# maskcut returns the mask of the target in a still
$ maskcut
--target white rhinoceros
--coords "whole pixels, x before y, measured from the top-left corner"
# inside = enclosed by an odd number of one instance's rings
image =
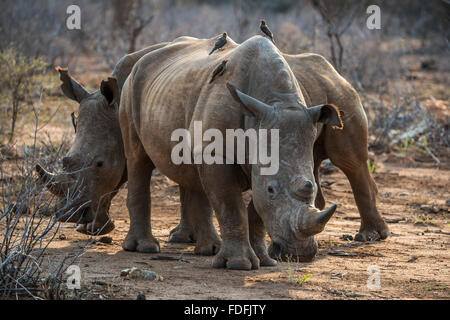
[[[383,238],[388,236],[388,229],[376,208],[376,186],[367,168],[367,120],[358,95],[348,82],[340,76],[323,57],[313,54],[289,55],[280,53],[266,38],[254,37],[239,45],[230,40],[225,49],[208,57],[207,51],[216,38],[203,40],[183,37],[172,42],[153,46],[122,58],[113,74],[117,77],[118,86],[113,78],[104,82],[100,91],[90,94],[65,72],[61,71],[62,87],[67,96],[80,102],[77,136],[74,144],[65,159],[65,170],[72,171],[86,163],[88,170],[83,170],[83,179],[89,187],[82,198],[93,203],[71,220],[83,224],[79,231],[111,231],[113,227],[107,215],[110,202],[117,187],[129,179],[129,207],[132,220],[129,234],[124,244],[124,249],[148,252],[159,251],[159,245],[151,234],[147,186],[154,166],[180,185],[182,208],[181,224],[170,234],[173,241],[197,240],[196,253],[214,255],[221,243],[212,224],[212,207],[217,212],[224,242],[214,265],[248,269],[260,265],[270,265],[275,262],[268,257],[264,237],[266,228],[272,238],[271,255],[293,254],[302,260],[310,260],[318,250],[312,234],[322,231],[324,224],[334,211],[334,206],[320,213],[313,205],[322,210],[325,204],[320,188],[318,170],[321,162],[327,158],[344,171],[350,181],[362,219],[361,228],[356,240]],[[171,162],[170,151],[174,144],[170,139],[173,130],[181,128],[192,129],[194,120],[202,121],[203,129],[214,128],[221,130],[269,125],[280,129],[280,169],[274,177],[257,175],[259,165],[176,165]],[[38,167],[40,174],[47,180],[52,179],[51,190],[59,194],[68,187],[67,175],[53,175]],[[133,70],[123,90],[121,109],[122,132],[128,159],[128,178],[126,174],[125,156],[117,116],[119,90],[134,65]],[[310,109],[304,108],[331,102],[340,107],[345,125],[344,130],[334,130],[333,126],[339,125],[339,118],[333,108],[325,105]],[[242,207],[241,191],[252,186],[253,199],[248,208],[248,219]],[[223,76],[208,84],[213,70],[225,59],[230,60]],[[226,82],[234,84],[227,89]]]

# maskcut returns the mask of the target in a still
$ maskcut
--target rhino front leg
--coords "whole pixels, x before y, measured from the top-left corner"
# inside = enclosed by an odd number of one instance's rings
[[[150,184],[152,173],[155,167],[150,159],[145,153],[140,143],[133,144],[133,152],[127,153],[128,187],[127,207],[128,207],[130,218],[130,228],[127,236],[123,244],[124,250],[131,251],[135,251],[147,253],[156,253],[160,251],[160,247],[158,242],[152,234],[151,223],[151,215],[150,211],[151,205],[150,188]]]
[[[258,257],[260,261],[260,266],[274,266],[277,264],[276,260],[270,258],[268,253],[266,241],[266,231],[263,222],[254,208],[253,201],[250,201],[247,210],[248,210],[249,230],[249,236],[251,245],[253,249]]]
[[[129,179],[128,184],[128,190],[127,205],[130,216],[130,228],[127,236],[123,244],[123,248],[128,251],[135,251],[149,253],[156,253],[160,251],[160,247],[158,242],[152,234],[151,224],[150,203],[150,180],[154,166],[148,158],[146,159],[131,159],[127,160],[128,175]]]
[[[182,211],[180,224],[177,233],[179,236],[183,231],[188,233],[183,233],[190,236],[197,241],[196,242],[195,254],[204,255],[214,255],[219,251],[221,244],[221,240],[213,224],[213,211],[208,199],[204,193],[205,192],[184,188],[180,186],[180,195]]]
[[[259,260],[250,244],[249,235],[248,216],[242,196],[242,186],[239,180],[240,170],[238,167],[230,165],[201,165],[199,169],[200,178],[208,199],[216,213],[219,223],[223,241],[220,250],[213,260],[213,267],[243,270],[258,269],[260,264]]]

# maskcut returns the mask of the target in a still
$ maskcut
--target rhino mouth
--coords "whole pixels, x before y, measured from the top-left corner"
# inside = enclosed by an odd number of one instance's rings
[[[56,220],[65,223],[74,223],[78,224],[77,231],[91,235],[101,235],[111,232],[114,228],[114,224],[109,216],[109,208],[112,197],[104,197],[100,199],[91,196],[86,190],[86,188],[81,188],[81,184],[77,180],[71,173],[55,174],[47,171],[37,163],[36,170],[39,176],[39,181],[52,193],[60,199],[59,203],[55,207],[57,213],[55,217]],[[122,179],[116,189],[118,190],[122,184],[126,181],[126,168]],[[72,203],[69,204],[66,199],[72,197]]]
[[[83,224],[91,222],[93,220],[91,207],[89,206],[81,206],[77,208],[77,206],[73,206],[72,209],[67,210],[63,210],[66,212],[60,213],[60,214],[56,216],[56,220],[60,222],[69,223],[74,223]]]
[[[317,251],[317,244],[314,239],[314,238],[299,242],[294,244],[294,246],[288,245],[287,241],[280,237],[275,237],[272,241],[268,249],[269,256],[274,259],[277,260],[295,262],[309,262],[313,261],[316,255]]]

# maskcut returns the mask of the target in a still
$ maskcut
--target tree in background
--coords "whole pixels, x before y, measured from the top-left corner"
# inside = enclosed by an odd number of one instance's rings
[[[339,1],[327,0],[312,0],[313,8],[318,12],[322,19],[326,24],[328,37],[330,46],[330,52],[332,63],[338,72],[342,71],[344,48],[341,39],[342,35],[349,29],[357,15],[361,13],[361,9],[365,8],[366,1],[354,0]]]
[[[0,74],[2,75],[0,78],[0,101],[6,101],[12,108],[8,108],[11,112],[11,123],[9,135],[9,144],[13,141],[17,120],[24,103],[30,103],[32,94],[37,88],[37,84],[34,76],[43,72],[48,66],[48,64],[43,57],[33,58],[29,58],[19,52],[14,48],[10,48],[0,52]]]

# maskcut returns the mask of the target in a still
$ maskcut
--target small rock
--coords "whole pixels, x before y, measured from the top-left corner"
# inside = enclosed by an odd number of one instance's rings
[[[67,238],[65,234],[60,234],[59,236],[59,240],[66,240]]]
[[[436,206],[432,206],[432,213],[439,213],[440,212],[440,208],[439,208]]]
[[[439,213],[440,210],[441,209],[436,206],[432,205],[425,205],[425,204],[420,206],[420,209],[429,213]]]
[[[136,300],[146,300],[146,297],[144,293],[140,291],[137,296]]]
[[[154,272],[150,270],[144,269],[140,269],[136,267],[131,267],[133,268],[123,269],[120,274],[121,277],[125,277],[133,279],[137,279],[152,280],[163,281],[163,277]]]
[[[105,280],[94,280],[93,279],[92,284],[102,286],[106,286],[107,284]]]
[[[448,198],[445,203],[446,206],[449,207],[450,207],[450,198]]]
[[[388,223],[397,223],[405,220],[405,218],[401,217],[403,218],[385,218],[385,222]]]
[[[344,234],[343,236],[342,234],[342,239],[347,241],[351,241],[353,240],[353,236],[352,235]]]
[[[125,269],[121,270],[120,275],[121,277],[125,277],[128,276],[129,273],[131,269],[127,268],[129,269]]]
[[[389,198],[392,197],[392,193],[390,192],[383,192],[385,193],[381,194],[381,197],[385,198]]]
[[[149,280],[156,280],[158,279],[158,275],[154,272],[149,270],[143,269],[142,271],[142,275],[144,279]]]
[[[102,236],[104,237],[101,237],[98,241],[102,243],[109,244],[113,243],[112,242],[112,237],[106,236]]]
[[[328,254],[334,256],[350,257],[357,256],[357,253],[351,252],[346,252],[343,250],[342,250],[336,249],[338,250],[332,250],[328,251]]]
[[[407,196],[411,195],[407,192],[403,192],[398,195],[400,196]]]
[[[140,269],[135,267],[134,267],[130,269],[128,275],[130,278],[135,279],[139,278],[142,274]]]

